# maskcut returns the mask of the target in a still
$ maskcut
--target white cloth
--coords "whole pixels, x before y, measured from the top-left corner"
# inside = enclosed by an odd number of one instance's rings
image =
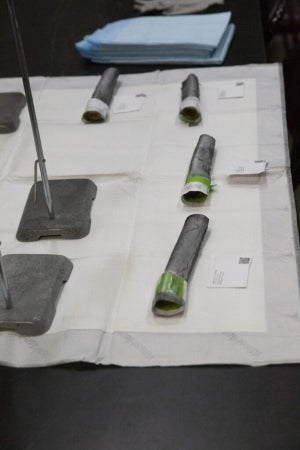
[[[34,146],[27,111],[22,112],[20,129],[13,136],[0,135],[0,204],[2,209],[0,230],[4,253],[46,253],[61,254],[70,257],[75,267],[60,297],[52,326],[44,336],[25,338],[10,332],[0,332],[0,363],[16,366],[38,366],[79,360],[107,364],[136,365],[174,365],[219,363],[262,364],[300,361],[300,322],[297,260],[298,244],[295,237],[294,216],[281,91],[281,74],[279,65],[193,69],[200,81],[202,121],[198,126],[189,127],[178,119],[181,83],[191,71],[186,69],[120,77],[119,95],[146,95],[142,109],[131,113],[111,114],[107,122],[99,125],[86,125],[81,122],[82,112],[98,77],[84,77],[33,79],[33,89],[42,140],[50,178],[89,177],[98,185],[98,194],[93,206],[91,233],[80,241],[46,240],[30,243],[21,243],[16,240],[15,234],[33,177]],[[184,316],[165,319],[152,316],[151,305],[157,281],[166,264],[185,218],[196,210],[182,205],[180,197],[192,152],[202,132],[216,137],[216,153],[211,180],[218,185],[201,208],[196,209],[210,218],[208,235],[189,285],[187,307]],[[207,287],[211,259],[214,255],[236,253],[253,258],[247,289],[212,289]],[[265,159],[269,161],[268,172],[263,176],[229,179],[227,175],[228,163],[238,159]],[[218,99],[223,79],[244,81],[244,98]],[[7,86],[8,80],[0,80],[0,86]]]

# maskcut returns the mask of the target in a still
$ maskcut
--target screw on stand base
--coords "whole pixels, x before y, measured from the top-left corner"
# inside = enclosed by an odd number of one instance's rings
[[[55,211],[55,215],[54,219],[50,219],[42,191],[43,189],[41,181],[37,183],[37,198],[35,203],[34,186],[32,187],[27,200],[17,233],[17,239],[20,241],[34,241],[44,237],[53,237],[65,239],[78,239],[87,235],[90,231],[91,221],[90,215],[93,201],[95,199],[97,190],[95,183],[88,179],[65,179],[61,180],[50,180],[49,182],[51,189]]]
[[[10,293],[13,303],[13,308],[9,309],[5,309],[3,300],[1,301],[0,312],[0,331],[14,331],[24,335],[31,336],[43,334],[48,330],[53,320],[56,310],[56,305],[64,283],[69,279],[73,266],[69,259],[60,255],[40,255],[18,254],[10,254],[3,257]]]

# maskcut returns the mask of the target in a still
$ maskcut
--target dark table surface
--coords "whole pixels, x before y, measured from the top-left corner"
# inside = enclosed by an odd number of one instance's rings
[[[300,365],[273,366],[256,368],[236,366],[210,366],[171,368],[136,368],[102,367],[81,363],[34,369],[18,369],[0,366],[0,450],[58,450],[62,449],[83,450],[183,450],[300,450]],[[74,48],[74,42],[110,21],[136,15],[132,7],[133,0],[89,0],[85,2],[77,0],[15,0],[30,75],[89,75],[101,73],[105,66],[90,63],[82,59]],[[232,20],[238,27],[224,65],[259,63],[265,62],[265,56],[258,0],[226,0],[226,5],[233,13]],[[11,29],[4,0],[0,0],[0,77],[20,76]],[[158,66],[119,66],[121,73],[139,72],[152,70]],[[211,11],[221,11],[220,6]]]
[[[106,66],[92,63],[82,58],[77,51],[74,44],[88,34],[112,21],[140,15],[133,9],[133,0],[89,0],[85,2],[78,0],[43,0],[39,3],[35,0],[15,0],[14,2],[22,35],[30,75],[49,75],[53,76],[68,75],[95,75],[103,72]],[[226,0],[226,7],[213,6],[207,11],[214,12],[228,10],[232,11],[232,21],[236,26],[236,32],[224,64],[226,65],[257,63],[265,62],[265,57],[262,28],[259,5],[259,0]],[[1,57],[0,72],[0,77],[15,76],[20,73],[16,57],[13,37],[4,0],[0,0],[0,53]],[[119,68],[122,73],[143,72],[153,70],[153,67],[169,68],[172,66],[134,65],[120,65]]]

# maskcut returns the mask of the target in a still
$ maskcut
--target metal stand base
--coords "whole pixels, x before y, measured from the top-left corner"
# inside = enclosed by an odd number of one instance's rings
[[[26,100],[24,94],[17,92],[6,92],[4,93],[0,93],[0,134],[10,133],[15,131],[18,129],[20,121],[19,117],[22,109],[26,104]]]
[[[48,330],[53,320],[56,310],[56,304],[59,296],[64,284],[69,278],[72,271],[73,265],[70,260],[63,256],[57,255],[44,255],[12,254],[3,256],[3,261],[5,265],[7,277],[13,308],[7,309],[3,306],[0,307],[0,330],[13,331],[30,336],[43,334]],[[0,304],[4,305],[3,300]]]
[[[90,215],[91,211],[92,203],[96,196],[97,188],[94,182],[88,179],[66,179],[64,180],[50,180],[49,183],[52,195],[55,215],[55,219],[50,219],[47,207],[44,198],[42,182],[37,182],[37,198],[35,203],[34,198],[34,186],[31,188],[24,210],[16,236],[19,241],[35,241],[43,237],[52,237],[66,239],[79,239],[89,234],[91,223]]]

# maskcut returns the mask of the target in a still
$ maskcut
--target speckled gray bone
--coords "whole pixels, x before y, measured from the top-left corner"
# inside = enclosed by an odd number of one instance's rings
[[[199,139],[193,154],[190,164],[188,172],[188,176],[200,175],[207,178],[210,178],[211,171],[215,148],[215,139],[211,136],[206,134],[202,134]]]
[[[194,184],[193,189],[188,189],[188,181],[191,177],[195,177],[199,176],[205,178],[210,184],[211,178],[211,172],[212,164],[214,156],[215,148],[215,139],[211,136],[206,134],[202,134],[199,139],[191,159],[186,180],[186,192],[182,195],[182,199],[185,203],[190,204],[195,203],[203,198],[203,194]]]
[[[182,82],[181,90],[181,94],[180,119],[192,125],[198,124],[202,119],[201,115],[199,102],[200,96],[200,90],[198,78],[195,74],[189,74],[187,78]]]
[[[199,252],[202,243],[208,227],[209,220],[205,215],[199,214],[194,214],[187,217],[179,237],[176,243],[166,267],[165,272],[172,273],[188,282],[197,259]],[[160,316],[171,316],[179,314],[183,312],[185,307],[185,300],[171,292],[160,292],[155,295],[153,303],[153,313]]]
[[[97,98],[101,100],[108,105],[110,104],[117,81],[119,74],[119,69],[111,67],[105,70],[102,76],[93,93],[92,98]]]
[[[108,113],[108,108],[112,99],[113,95],[117,82],[119,74],[119,69],[111,67],[105,70],[93,93],[91,98],[88,102],[85,113],[83,113],[82,120],[87,123],[100,123],[104,121]]]
[[[55,315],[57,302],[64,284],[69,279],[73,266],[72,262],[66,257],[59,255],[46,255],[12,254],[3,256],[3,261],[5,268],[12,305],[11,309],[6,309],[3,295],[0,290],[0,331],[14,331],[20,334],[31,336],[43,334],[49,329]]]
[[[205,215],[199,214],[194,214],[187,217],[179,237],[176,243],[166,267],[166,270],[174,273],[188,281],[192,271],[208,226],[209,220]]]
[[[183,100],[188,97],[195,97],[199,99],[200,97],[200,93],[199,82],[197,76],[194,74],[189,74],[187,78],[182,82],[182,100]]]

